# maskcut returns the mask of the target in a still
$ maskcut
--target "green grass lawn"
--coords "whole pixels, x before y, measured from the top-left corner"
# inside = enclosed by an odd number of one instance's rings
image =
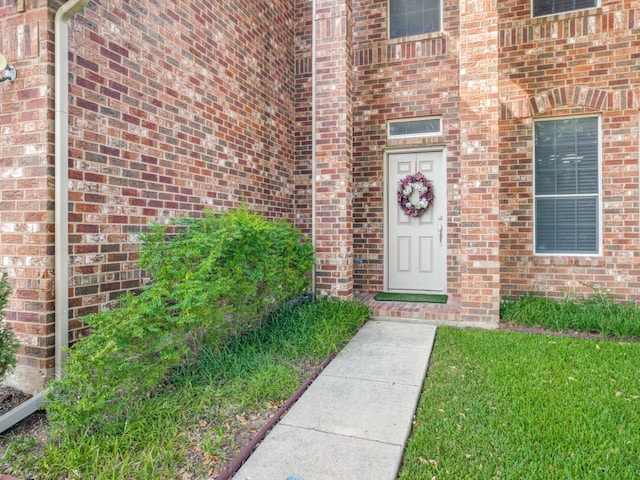
[[[438,332],[413,431],[406,449],[399,480],[448,479],[640,479],[640,343],[634,342],[591,340],[504,331],[459,330],[440,327]]]
[[[314,303],[306,303],[284,311],[272,318],[266,326],[236,339],[224,348],[205,349],[198,363],[176,371],[163,390],[155,395],[140,399],[139,405],[127,412],[127,420],[121,431],[105,432],[89,432],[85,435],[51,438],[47,443],[32,437],[21,437],[13,440],[4,453],[0,453],[0,471],[24,478],[51,479],[194,479],[209,478],[219,473],[223,464],[237,454],[240,449],[275,411],[280,403],[289,398],[311,373],[312,369],[332,353],[338,352],[370,315],[363,303],[323,300]]]
[[[509,298],[501,300],[501,321],[521,326],[538,327],[554,331],[573,331],[602,334],[606,336],[612,336],[625,338],[640,337],[640,307],[633,302],[622,303],[617,301],[608,291],[591,286],[592,291],[591,295],[578,294],[574,292],[565,292],[563,299],[551,298],[537,294],[527,294],[515,299]]]
[[[405,452],[399,480],[462,479],[640,479],[640,343],[614,340],[590,340],[506,331],[463,330],[439,327],[412,434]],[[274,317],[269,325],[237,339],[222,349],[205,349],[198,363],[175,371],[162,391],[143,399],[128,414],[122,431],[43,439],[28,437],[14,438],[0,457],[0,471],[24,478],[50,479],[173,479],[213,477],[250,437],[239,438],[238,431],[250,436],[261,426],[251,427],[268,418],[298,387],[315,366],[346,343],[369,316],[364,305],[353,302],[324,301],[302,305]]]

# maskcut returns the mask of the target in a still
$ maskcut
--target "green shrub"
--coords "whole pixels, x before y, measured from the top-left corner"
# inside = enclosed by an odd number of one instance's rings
[[[119,308],[89,316],[84,320],[94,328],[92,334],[78,342],[70,352],[65,376],[52,384],[48,394],[47,413],[54,432],[80,433],[87,431],[119,429],[125,426],[127,407],[155,394],[170,370],[185,360],[190,352],[204,343],[214,344],[259,325],[270,311],[308,290],[313,259],[313,247],[285,222],[268,220],[243,209],[218,215],[207,213],[201,220],[183,219],[169,227],[155,226],[143,239],[140,265],[151,272],[153,283],[144,287],[138,295],[128,294],[121,297]]]
[[[4,318],[4,311],[11,291],[6,272],[0,276],[0,382],[12,371],[16,363],[16,355],[18,344],[13,331],[10,326],[1,322]]]

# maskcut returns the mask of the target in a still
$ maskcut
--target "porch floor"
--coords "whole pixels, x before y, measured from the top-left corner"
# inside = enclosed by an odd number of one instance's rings
[[[462,326],[460,322],[460,315],[461,303],[459,299],[450,296],[446,304],[415,302],[376,301],[374,298],[375,293],[356,293],[354,298],[366,304],[372,313],[374,319],[389,321],[396,321],[431,324],[438,325],[457,325]]]

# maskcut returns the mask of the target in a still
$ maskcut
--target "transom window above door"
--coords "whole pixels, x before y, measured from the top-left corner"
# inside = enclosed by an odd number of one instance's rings
[[[600,117],[578,117],[553,120],[535,121],[534,132],[535,235],[535,254],[599,254],[600,250],[601,171],[600,150]]]
[[[436,32],[441,30],[441,0],[389,0],[388,6],[389,14],[389,37],[393,39],[402,37],[419,35],[427,33]]]
[[[433,136],[442,134],[442,119],[439,117],[429,117],[431,118],[426,118],[391,120],[388,123],[388,131],[387,129],[388,138],[392,139],[418,137],[422,137]]]
[[[535,17],[555,14],[565,12],[597,7],[598,5],[598,0],[533,0],[533,16]]]

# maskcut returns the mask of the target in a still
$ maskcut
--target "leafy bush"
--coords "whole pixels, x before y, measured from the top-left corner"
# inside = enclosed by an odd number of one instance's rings
[[[49,438],[18,435],[9,438],[9,445],[3,454],[0,445],[0,470],[20,478],[49,479],[89,479],[94,480],[137,479],[216,478],[218,473],[228,465],[234,452],[243,446],[243,434],[247,429],[246,418],[261,420],[265,411],[274,410],[283,401],[289,398],[309,375],[311,370],[328,356],[342,348],[370,316],[367,307],[360,302],[303,296],[276,311],[261,327],[234,337],[220,347],[204,346],[197,362],[185,363],[172,370],[166,386],[153,397],[138,403],[127,410],[127,427],[118,434],[100,432],[90,435]]]
[[[607,290],[591,286],[593,293],[589,297],[568,292],[563,299],[555,299],[533,294],[528,294],[516,299],[508,298],[501,301],[501,319],[506,322],[523,326],[538,327],[561,331],[576,331],[592,333],[599,333],[607,336],[626,337],[640,336],[640,307],[633,302],[625,303],[616,302],[613,297]]]
[[[140,265],[150,271],[154,281],[137,295],[128,294],[121,297],[119,308],[89,316],[84,320],[94,328],[92,334],[78,342],[71,351],[66,366],[67,374],[50,388],[47,405],[48,418],[54,431],[72,433],[123,428],[128,406],[155,394],[170,370],[185,360],[202,343],[214,344],[258,325],[268,313],[289,299],[299,296],[308,289],[313,258],[313,246],[285,222],[267,220],[244,209],[217,215],[208,212],[201,220],[183,219],[169,227],[155,226],[143,239]]]
[[[15,366],[16,362],[16,355],[18,344],[13,331],[10,326],[1,322],[4,318],[4,311],[11,291],[6,272],[0,276],[0,382],[10,373]]]

